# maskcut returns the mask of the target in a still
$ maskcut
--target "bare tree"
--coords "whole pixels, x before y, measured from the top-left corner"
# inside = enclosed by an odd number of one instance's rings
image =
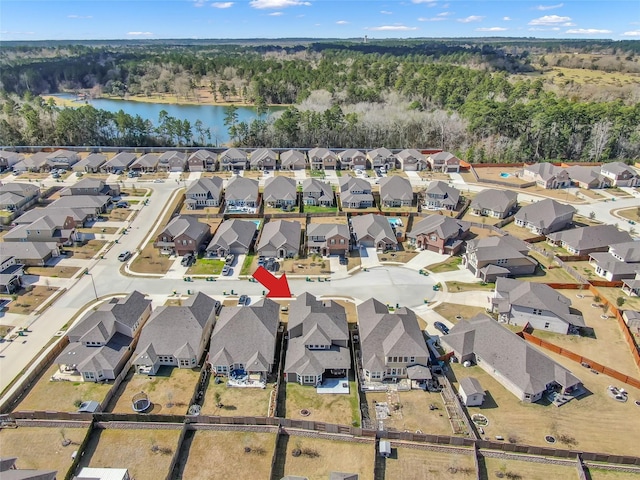
[[[602,155],[609,141],[612,124],[609,120],[605,120],[594,123],[591,132],[591,148],[589,153],[591,158],[598,162]]]

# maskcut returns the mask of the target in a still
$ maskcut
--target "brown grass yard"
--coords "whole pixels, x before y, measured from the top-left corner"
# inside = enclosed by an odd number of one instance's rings
[[[22,290],[15,300],[10,303],[7,308],[7,312],[25,315],[32,313],[36,308],[46,303],[48,298],[52,296],[57,290],[56,288],[43,286],[35,286],[31,291],[27,292]]]
[[[114,208],[107,214],[102,214],[102,218],[103,216],[108,221],[122,222],[128,219],[132,211],[128,208]]]
[[[30,275],[34,275],[48,277],[70,278],[81,269],[78,267],[63,266],[55,265],[57,266],[45,267],[27,267],[25,270],[25,274]]]
[[[459,321],[454,317],[458,316],[462,316],[463,319],[468,320],[481,313],[486,313],[486,309],[483,307],[471,306],[448,303],[442,303],[433,308],[433,310],[454,324]]]
[[[385,477],[391,479],[414,480],[432,480],[471,479],[475,478],[475,467],[473,453],[470,449],[467,454],[454,454],[411,448],[393,447],[391,457],[386,460]]]
[[[172,430],[130,429],[125,430],[111,429],[100,430],[96,429],[92,434],[78,468],[78,472],[82,467],[107,468],[127,468],[131,477],[137,480],[155,480],[167,477],[172,457],[176,449],[180,433],[179,429]]]
[[[396,262],[405,263],[409,261],[419,254],[418,252],[411,250],[401,250],[399,251],[391,252],[379,254],[379,260],[382,262]]]
[[[635,208],[631,208],[619,210],[615,211],[616,214],[628,220],[635,221],[636,223],[640,222],[640,209],[633,207]]]
[[[514,221],[500,228],[507,232],[511,235],[522,240],[535,237],[536,235],[526,228],[517,226]]]
[[[331,439],[317,438],[310,438],[290,436],[287,447],[285,467],[285,475],[294,475],[306,477],[310,480],[326,480],[331,472],[357,473],[360,480],[373,480],[375,452],[375,443],[366,443],[344,442]],[[312,456],[303,454],[297,457],[292,456],[293,449],[298,449],[310,452]]]
[[[148,394],[153,406],[149,413],[185,415],[187,411],[198,381],[199,372],[194,369],[182,369],[175,367],[162,366],[158,375],[151,376],[133,373],[133,368],[128,374],[126,379],[122,383],[115,397],[115,405],[109,405],[110,411],[117,413],[133,413],[131,400],[134,395],[143,391]]]
[[[167,255],[161,255],[158,249],[154,247],[152,242],[143,247],[144,248],[132,263],[130,269],[138,273],[166,274],[175,260]]]
[[[289,274],[314,276],[323,275],[328,275],[331,273],[330,266],[330,261],[320,256],[312,256],[312,257],[300,259],[291,259],[279,260],[280,265],[280,269],[278,272],[278,277],[283,271]],[[256,269],[257,267],[257,257],[256,259]]]
[[[347,322],[350,324],[357,324],[357,311],[355,303],[351,301],[344,300],[338,299],[334,299],[335,302],[343,306],[345,310],[347,318]]]
[[[546,350],[541,350],[548,356],[570,370],[579,378],[590,393],[577,400],[573,400],[559,408],[545,402],[532,404],[522,402],[481,368],[477,366],[466,368],[458,364],[451,364],[451,370],[457,378],[469,376],[476,377],[488,394],[482,407],[468,407],[469,414],[482,413],[489,419],[489,425],[484,428],[486,437],[493,439],[498,434],[506,439],[513,437],[520,443],[542,446],[547,445],[543,436],[551,434],[558,438],[562,435],[575,439],[575,443],[571,448],[585,451],[633,455],[637,454],[637,445],[640,440],[640,416],[632,400],[640,398],[640,390],[624,384],[630,399],[627,403],[616,402],[607,395],[606,390],[609,385],[622,385],[604,374],[595,375],[575,362]],[[558,448],[569,448],[566,443],[558,442]],[[453,380],[453,384],[457,387],[457,380]]]
[[[90,228],[80,228],[79,227],[78,232],[84,233],[105,234],[116,234],[119,229],[118,227],[92,227]]]
[[[183,452],[186,463],[182,478],[193,480],[221,480],[236,479],[240,480],[269,479],[271,471],[271,461],[275,447],[276,435],[271,433],[264,433],[197,430],[188,452]],[[251,452],[245,452],[246,447],[250,448]]]
[[[71,256],[75,259],[90,259],[94,258],[97,254],[107,242],[102,240],[97,240],[93,239],[95,240],[90,240],[85,244],[81,246],[76,246],[64,247],[64,250],[68,252],[72,252]]]
[[[537,268],[533,276],[520,276],[516,278],[522,281],[528,281],[542,283],[579,283],[578,281],[562,268],[554,264],[554,268],[547,268],[543,270],[541,268]]]
[[[73,461],[71,456],[85,437],[87,430],[80,428],[20,427],[16,429],[0,429],[0,443],[3,457],[17,457],[17,464],[20,469],[53,470],[58,471],[57,478],[64,478]],[[62,443],[64,439],[73,442],[65,447]]]
[[[576,467],[551,464],[536,463],[523,461],[509,460],[488,457],[484,457],[488,479],[496,478],[496,473],[503,473],[506,479],[509,472],[519,475],[524,480],[546,480],[564,478],[577,478]]]
[[[181,208],[180,213],[181,215],[190,214],[205,215],[203,216],[209,215],[213,215],[221,213],[220,211],[220,207],[205,207],[193,209],[189,209],[185,203]]]
[[[388,403],[391,415],[388,419],[384,420],[385,428],[391,428],[396,430],[413,432],[420,431],[431,434],[453,435],[451,427],[439,393],[427,392],[420,390],[413,390],[405,392],[400,392],[396,394],[384,392],[369,392],[365,394],[369,408],[371,419],[375,423],[375,402],[384,402]],[[397,411],[392,408],[392,404],[396,403],[398,399],[401,406]],[[428,410],[431,404],[436,406],[438,410]]]
[[[469,291],[478,291],[482,290],[491,291],[495,289],[495,283],[469,283],[453,281],[448,281],[450,282],[446,282],[447,288],[449,292],[454,293]]]
[[[311,216],[308,223],[315,224],[342,224],[347,225],[347,217],[343,214],[339,214],[341,215],[336,214],[336,216],[331,217]]]
[[[354,381],[349,381],[350,394],[318,394],[314,386],[303,386],[293,382],[288,382],[286,386],[286,417],[298,420],[304,420],[349,425],[359,425],[359,409],[357,397],[357,388]],[[299,413],[303,409],[310,410],[310,415],[304,417]]]
[[[633,473],[623,472],[607,470],[590,467],[588,469],[591,480],[633,480],[638,478],[638,473]]]
[[[40,411],[49,411],[76,412],[78,408],[73,403],[79,400],[84,401],[94,400],[101,403],[112,385],[108,383],[57,381],[51,381],[50,378],[58,370],[58,366],[54,364],[44,371],[27,395],[15,408],[16,411],[25,411],[29,410]]]
[[[623,306],[620,308],[623,310],[633,310],[640,311],[640,297],[635,296],[631,297],[623,293],[620,288],[598,287],[598,291],[601,297],[605,298],[610,301],[614,305],[616,306],[617,298],[621,297],[624,301]]]
[[[215,377],[211,377],[205,395],[204,401],[201,411],[203,415],[238,416],[267,416],[268,412],[271,393],[274,389],[275,384],[269,383],[265,389],[253,388],[237,388],[227,387],[226,382],[226,378],[222,378],[222,383],[215,384]],[[217,392],[220,396],[220,403],[222,407],[217,407],[215,395]]]

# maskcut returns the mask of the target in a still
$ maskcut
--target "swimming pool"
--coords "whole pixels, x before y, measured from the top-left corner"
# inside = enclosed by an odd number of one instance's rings
[[[507,178],[511,176],[511,174],[505,172],[501,172],[499,176],[502,178]]]
[[[403,222],[401,218],[393,217],[388,217],[388,222],[389,222],[391,226],[397,226],[401,227],[403,226]]]

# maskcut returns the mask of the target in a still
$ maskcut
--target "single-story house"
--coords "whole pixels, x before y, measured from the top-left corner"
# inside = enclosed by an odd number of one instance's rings
[[[296,182],[294,179],[282,176],[271,176],[265,181],[263,195],[263,200],[264,204],[270,207],[275,208],[286,206],[293,206],[297,205],[297,187]]]
[[[248,220],[230,219],[224,221],[218,228],[206,249],[208,255],[223,258],[230,254],[247,254],[250,250],[257,232],[257,226],[255,222]]]
[[[306,168],[307,163],[306,159],[305,154],[299,151],[295,150],[288,150],[280,154],[280,168],[283,170],[302,170]]]
[[[227,207],[245,207],[256,208],[259,204],[258,200],[259,196],[259,189],[258,182],[251,179],[238,176],[235,176],[228,181],[225,191],[225,200]]]
[[[547,237],[547,242],[556,246],[560,246],[569,252],[574,255],[587,255],[594,252],[604,252],[608,250],[610,245],[634,241],[628,232],[619,230],[616,226],[607,224],[608,225],[601,225],[582,227],[549,234]]]
[[[545,199],[520,208],[520,209],[515,215],[515,225],[519,227],[526,228],[536,235],[544,235],[564,229],[570,225],[577,210],[573,206],[558,202],[551,199]]]
[[[71,169],[75,172],[94,173],[98,173],[107,160],[105,155],[97,153],[93,153],[77,162]]]
[[[263,227],[256,250],[259,255],[269,257],[290,258],[299,255],[301,235],[301,224],[297,221],[276,220],[276,221],[267,222]]]
[[[350,218],[351,226],[356,248],[375,248],[379,251],[397,250],[398,244],[396,235],[386,216],[375,214],[367,214]]]
[[[479,216],[487,216],[495,218],[503,219],[514,213],[517,208],[517,193],[511,190],[489,189],[485,189],[476,194],[470,205],[471,214]]]
[[[570,186],[571,182],[569,174],[567,170],[561,167],[557,167],[551,163],[537,163],[530,165],[526,165],[523,170],[519,175],[524,181],[534,181],[539,186],[546,189],[554,189],[568,187]]]
[[[156,154],[147,153],[136,160],[129,165],[129,170],[140,172],[156,172],[159,162],[159,158]]]
[[[114,156],[113,158],[102,165],[101,170],[108,173],[121,173],[128,169],[136,160],[137,158],[136,154],[129,152],[121,152]]]
[[[414,203],[414,194],[411,184],[408,179],[400,176],[389,176],[380,179],[380,201],[383,207],[411,207]]]

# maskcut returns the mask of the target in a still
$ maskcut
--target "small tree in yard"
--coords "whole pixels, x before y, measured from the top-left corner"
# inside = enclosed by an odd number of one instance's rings
[[[215,392],[214,396],[214,400],[217,408],[221,408],[222,407],[221,400],[221,396],[219,392]]]
[[[622,307],[625,302],[625,299],[622,297],[618,297],[617,296],[616,303],[618,307]]]
[[[591,220],[595,220],[596,216],[595,212],[593,211],[589,213],[589,217]]]

